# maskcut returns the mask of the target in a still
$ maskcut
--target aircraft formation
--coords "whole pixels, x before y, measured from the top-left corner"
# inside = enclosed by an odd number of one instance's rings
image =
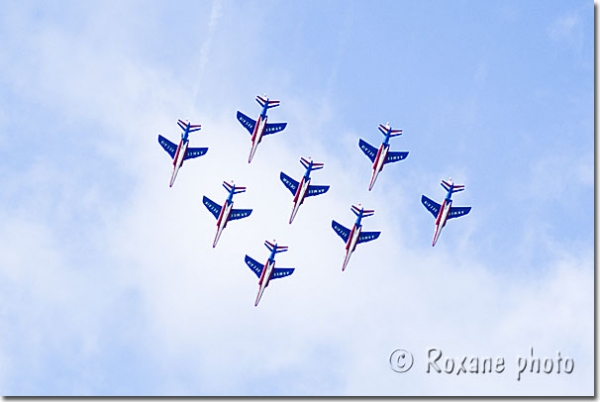
[[[384,138],[378,149],[360,138],[358,143],[359,147],[372,163],[372,172],[368,190],[372,190],[379,175],[386,164],[401,161],[407,158],[409,151],[390,151],[390,139],[402,135],[402,130],[394,129],[387,123],[378,127]],[[327,193],[330,185],[311,185],[311,172],[324,168],[324,164],[301,156],[300,161],[306,171],[299,181],[280,171],[280,180],[293,196],[293,205],[289,221],[291,225],[306,198]],[[256,96],[256,100],[263,109],[255,121],[238,110],[236,118],[251,135],[251,146],[247,163],[251,163],[261,142],[263,137],[283,131],[288,123],[268,123],[267,110],[281,105],[279,101],[270,99],[266,96]],[[202,203],[215,218],[217,228],[212,247],[215,248],[224,230],[230,221],[242,219],[251,216],[253,209],[233,209],[233,195],[245,192],[247,187],[238,186],[231,182],[224,181],[223,186],[228,194],[222,205],[203,195]],[[333,219],[331,224],[334,231],[345,243],[345,255],[342,266],[344,272],[357,245],[375,240],[380,236],[381,231],[363,231],[362,219],[373,215],[376,211],[367,209],[360,204],[351,206],[351,211],[357,216],[354,224],[350,230]],[[437,243],[442,230],[449,219],[467,215],[472,207],[453,207],[452,194],[464,190],[465,186],[456,184],[450,179],[440,181],[447,193],[441,205],[422,194],[421,203],[435,217],[435,224],[432,247]],[[184,161],[205,155],[208,151],[208,147],[189,147],[189,134],[200,131],[201,124],[194,125],[187,121],[178,120],[177,124],[183,130],[178,146],[159,134],[158,141],[174,162],[169,187],[173,186],[178,173]],[[257,307],[271,279],[283,278],[292,274],[296,268],[280,268],[275,266],[275,255],[287,251],[288,247],[267,240],[264,244],[271,253],[263,265],[249,256],[245,255],[245,263],[259,279],[258,284],[259,288],[255,303]]]

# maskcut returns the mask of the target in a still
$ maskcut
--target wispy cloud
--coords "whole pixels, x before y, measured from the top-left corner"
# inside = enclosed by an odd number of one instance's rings
[[[586,36],[584,31],[586,22],[590,23],[584,18],[579,10],[573,10],[556,18],[547,29],[547,33],[551,40],[557,43],[567,47],[579,53],[583,50],[586,40]],[[590,5],[586,5],[588,8]]]
[[[483,227],[483,211],[495,211],[474,199],[472,216],[449,223],[438,246],[430,248],[433,220],[418,202],[421,193],[437,190],[440,173],[447,168],[472,182],[485,181],[485,173],[474,171],[460,157],[442,166],[418,162],[427,158],[415,151],[404,165],[386,167],[373,192],[367,192],[370,162],[357,148],[356,116],[341,110],[337,101],[326,93],[286,92],[281,82],[282,107],[273,111],[273,120],[289,120],[287,131],[264,139],[252,164],[248,166],[249,136],[233,117],[237,104],[217,103],[191,144],[210,146],[207,156],[186,162],[173,188],[168,188],[171,162],[155,140],[158,132],[177,138],[176,118],[189,104],[189,86],[166,69],[130,55],[129,43],[94,47],[100,36],[94,27],[75,36],[50,21],[42,21],[35,32],[23,32],[17,43],[24,43],[28,52],[6,52],[0,61],[5,73],[0,82],[16,100],[26,103],[32,120],[48,109],[53,117],[43,121],[63,153],[37,151],[42,158],[24,171],[18,164],[3,166],[10,174],[0,205],[0,326],[7,329],[0,350],[0,384],[4,394],[236,394],[245,395],[334,394],[589,394],[593,393],[593,252],[590,244],[556,246],[556,239],[543,237],[532,246],[557,249],[540,269],[520,256],[526,251],[502,249],[491,256],[485,255],[488,230],[512,234],[511,229]],[[507,374],[491,378],[426,375],[424,352],[434,345],[459,356],[475,354],[507,356]],[[287,224],[293,199],[278,177],[281,170],[297,178],[303,173],[298,158],[309,154],[326,164],[312,181],[333,186],[327,195],[306,200],[292,226]],[[293,276],[271,283],[258,309],[253,304],[257,289],[256,278],[243,262],[245,253],[261,261],[268,255],[262,241],[274,237],[291,248],[277,259],[279,264],[297,268]],[[236,200],[236,206],[255,209],[250,218],[230,223],[215,250],[211,246],[216,220],[201,204],[202,194],[221,201],[226,196],[219,183],[232,179],[249,189]],[[345,246],[330,227],[332,219],[351,226],[350,204],[360,201],[377,212],[365,222],[365,230],[382,230],[379,240],[359,246],[346,272],[340,272]],[[575,359],[578,368],[570,377],[542,376],[516,383],[514,368],[516,354],[527,354],[532,346],[543,356],[554,354],[558,348]],[[199,70],[212,71],[211,44],[218,40],[222,15],[235,22],[247,20],[250,16],[216,0],[212,7],[200,53]],[[571,174],[585,173],[572,185],[586,195],[590,182],[588,159],[563,173],[557,184],[540,177],[549,168],[571,164],[572,158],[532,161],[530,171],[532,185],[561,187]],[[389,369],[389,354],[401,346],[415,353],[415,371],[400,376]],[[208,98],[222,88],[220,82],[203,77],[202,85]],[[515,267],[506,267],[493,256],[514,253]],[[226,76],[234,88],[248,76]],[[485,64],[481,64],[474,77],[487,80]],[[459,109],[467,125],[471,113]],[[9,119],[6,126],[14,130],[16,123]],[[41,134],[34,140],[47,144]],[[447,119],[458,110],[449,108]]]
[[[554,21],[548,29],[548,33],[551,38],[559,40],[566,39],[573,39],[580,29],[581,25],[581,21],[579,15],[575,13],[565,15],[558,18]]]
[[[200,50],[196,80],[194,87],[193,98],[193,103],[190,110],[190,114],[194,109],[197,96],[198,98],[199,84],[201,78],[205,71],[205,67],[209,60],[210,50],[212,45],[213,39],[217,25],[221,17],[222,11],[222,0],[214,0],[211,8],[210,15],[205,37]]]

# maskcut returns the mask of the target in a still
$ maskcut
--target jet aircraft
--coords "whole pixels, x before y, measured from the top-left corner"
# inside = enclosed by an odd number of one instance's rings
[[[248,130],[251,135],[251,148],[248,160],[249,164],[252,160],[254,155],[259,144],[262,140],[263,136],[274,134],[281,131],[286,127],[287,123],[267,123],[268,118],[267,114],[267,110],[280,105],[280,101],[276,100],[271,100],[265,95],[264,97],[260,96],[256,96],[256,101],[262,106],[262,110],[256,121],[238,111],[237,114],[237,118],[242,125]]]
[[[268,285],[271,279],[275,279],[285,277],[290,275],[294,272],[295,268],[275,268],[275,255],[278,253],[284,252],[288,250],[288,246],[281,246],[277,244],[275,240],[273,242],[265,241],[265,246],[269,249],[270,254],[267,260],[264,264],[261,264],[247,255],[245,257],[245,261],[251,270],[256,274],[259,279],[258,286],[259,284],[259,290],[255,302],[255,307],[259,303],[264,291]]]
[[[233,209],[233,198],[234,194],[238,194],[246,191],[246,187],[236,186],[235,184],[224,181],[223,186],[229,193],[227,198],[222,206],[219,205],[205,196],[203,198],[203,203],[210,212],[214,215],[217,220],[217,231],[213,243],[213,248],[215,248],[223,230],[229,221],[241,219],[247,217],[252,213],[252,209]]]
[[[448,219],[456,218],[468,214],[472,207],[453,207],[451,197],[453,193],[463,191],[465,186],[454,184],[450,177],[448,181],[442,180],[441,183],[442,187],[447,191],[447,195],[442,203],[442,205],[438,204],[424,195],[422,195],[422,202],[426,209],[436,218],[434,235],[432,243],[432,247],[435,245]]]
[[[346,253],[342,269],[344,271],[349,261],[352,254],[355,250],[358,244],[371,241],[377,239],[381,232],[362,232],[362,226],[361,222],[362,218],[368,217],[374,215],[374,210],[366,210],[359,203],[358,206],[352,206],[351,209],[353,213],[357,216],[354,226],[351,230],[332,220],[332,227],[334,230],[346,243],[345,247]]]
[[[379,129],[385,137],[383,141],[378,149],[367,143],[367,142],[359,138],[359,147],[373,163],[372,170],[373,170],[369,187],[369,191],[372,189],[379,174],[382,170],[384,165],[388,163],[400,161],[406,158],[409,152],[405,151],[401,152],[389,152],[390,147],[389,142],[390,138],[401,135],[403,130],[393,130],[387,122],[385,126],[381,124],[379,125]]]
[[[311,180],[309,172],[323,168],[324,164],[315,162],[310,157],[306,159],[302,157],[300,161],[306,169],[305,173],[299,183],[283,172],[280,173],[280,178],[283,183],[290,191],[294,195],[293,204],[294,202],[292,213],[289,222],[291,224],[300,206],[306,197],[315,196],[327,192],[330,186],[326,185],[310,185]]]
[[[176,145],[161,135],[159,134],[158,139],[159,143],[170,156],[173,160],[173,166],[174,166],[169,187],[172,187],[176,178],[178,171],[181,167],[184,160],[199,157],[207,153],[208,149],[207,147],[199,148],[189,148],[189,134],[200,130],[202,125],[191,125],[189,121],[178,120],[177,124],[183,131],[181,135],[181,139],[178,145]]]

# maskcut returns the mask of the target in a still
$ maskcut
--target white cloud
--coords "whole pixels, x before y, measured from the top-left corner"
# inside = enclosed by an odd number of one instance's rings
[[[48,189],[33,194],[38,198],[58,199],[59,223],[65,223],[73,206],[103,222],[97,229],[82,232],[98,249],[86,259],[63,242],[76,238],[58,232],[47,207],[39,220],[33,215],[12,215],[3,204],[0,238],[0,272],[3,278],[2,319],[18,352],[2,347],[0,381],[4,393],[42,393],[52,378],[53,361],[67,366],[67,379],[58,393],[114,393],[116,365],[127,366],[142,378],[124,390],[138,394],[150,389],[159,394],[465,394],[593,393],[593,257],[588,249],[561,248],[548,266],[513,276],[481,254],[474,237],[479,236],[476,215],[448,225],[437,247],[429,247],[430,233],[422,246],[413,247],[421,230],[412,193],[440,177],[425,171],[399,180],[395,190],[387,191],[396,180],[392,166],[383,172],[373,193],[366,192],[369,164],[356,148],[357,134],[349,131],[322,134],[321,128],[337,124],[335,106],[330,99],[307,93],[283,98],[282,107],[272,112],[273,120],[291,122],[286,131],[263,140],[251,165],[246,164],[250,135],[233,119],[237,105],[213,106],[217,113],[202,117],[203,130],[191,139],[193,146],[209,145],[208,155],[185,163],[173,188],[168,187],[171,163],[155,139],[158,131],[176,140],[175,118],[188,105],[189,91],[186,83],[159,69],[125,58],[127,47],[98,51],[86,46],[86,34],[73,38],[54,26],[28,36],[34,56],[18,59],[8,71],[14,90],[37,104],[50,105],[67,119],[84,119],[99,125],[93,155],[107,155],[131,185],[124,197],[102,197],[103,182],[88,187],[74,174],[52,163],[29,169],[20,180],[32,189],[42,182]],[[428,347],[439,347],[451,354],[505,355],[507,372],[499,377],[426,376],[423,357]],[[298,158],[309,153],[326,167],[313,175],[314,184],[332,184],[328,194],[306,200],[292,226],[287,225],[293,197],[278,179],[281,170],[296,178],[303,174]],[[571,377],[541,376],[515,382],[514,356],[527,353],[532,345],[542,356],[561,350],[574,358],[578,367]],[[359,246],[346,272],[340,272],[345,246],[330,227],[332,218],[349,227],[354,219],[349,205],[361,201],[378,212],[364,222],[365,230],[382,230],[380,240]],[[291,248],[277,259],[279,265],[297,267],[292,277],[271,282],[258,309],[253,306],[258,280],[243,262],[245,253],[262,262],[268,255],[262,241],[274,238]],[[203,194],[220,203],[225,196],[220,182],[232,179],[249,190],[235,198],[236,208],[255,208],[251,218],[229,223],[216,249],[210,248],[216,227],[214,218],[200,202]],[[412,372],[399,376],[389,368],[388,355],[401,346],[414,352],[416,361]],[[101,360],[112,342],[137,353],[138,360]],[[215,2],[208,24],[209,33],[202,49],[209,49],[217,21],[232,10]],[[32,76],[18,71],[33,61],[38,67]],[[315,104],[324,106],[311,125],[308,119]],[[322,145],[334,135],[338,150]],[[147,366],[160,375],[161,383],[154,383]],[[245,114],[257,114],[259,110],[238,106]],[[58,198],[52,190],[56,185],[64,196]],[[103,202],[108,212],[95,212]],[[23,375],[32,382],[18,382]]]
[[[573,198],[581,195],[582,192],[590,190],[593,186],[593,166],[591,153],[586,152],[576,155],[572,155],[564,153],[556,153],[545,156],[541,156],[531,162],[527,173],[528,179],[519,190],[515,192],[516,196],[530,199],[559,201],[564,205],[572,204]]]
[[[576,14],[570,14],[559,17],[555,20],[548,30],[550,37],[554,39],[568,39],[573,37],[581,25],[580,17]]]
[[[196,82],[193,95],[194,105],[198,95],[199,87],[199,81],[204,74],[206,65],[208,61],[214,34],[222,14],[222,5],[220,0],[216,0],[212,3],[206,37],[204,40],[200,51],[198,69],[196,76]],[[192,105],[190,113],[195,109]]]
[[[550,39],[558,43],[566,45],[571,48],[580,53],[583,48],[585,40],[585,35],[584,31],[585,27],[585,21],[578,10],[573,10],[556,18],[548,28],[547,33]]]

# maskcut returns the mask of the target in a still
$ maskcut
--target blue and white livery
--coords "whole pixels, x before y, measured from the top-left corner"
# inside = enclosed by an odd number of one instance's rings
[[[229,193],[227,198],[222,206],[219,205],[205,196],[203,198],[203,203],[210,212],[214,215],[217,220],[217,230],[212,247],[215,248],[223,230],[229,221],[236,220],[248,217],[252,213],[252,209],[233,209],[233,196],[246,191],[246,187],[236,186],[235,184],[224,181],[223,186]]]
[[[251,135],[251,148],[248,160],[248,164],[251,162],[258,146],[264,136],[274,134],[281,131],[286,127],[287,123],[267,123],[268,118],[267,114],[267,110],[280,105],[280,101],[276,100],[270,100],[266,95],[263,97],[257,95],[256,100],[262,107],[262,111],[256,121],[238,111],[237,116],[238,121],[248,130]]]
[[[289,248],[286,246],[281,246],[277,244],[275,240],[273,242],[265,241],[265,246],[269,249],[270,254],[267,260],[264,264],[261,264],[247,255],[245,257],[245,261],[248,266],[256,275],[259,279],[258,286],[259,284],[259,290],[255,302],[255,307],[259,303],[264,291],[268,285],[271,279],[275,279],[285,277],[290,275],[294,272],[295,268],[275,268],[275,256],[277,253],[286,252]]]
[[[280,173],[280,178],[283,183],[290,191],[294,195],[293,204],[294,202],[292,213],[289,222],[291,224],[300,206],[306,197],[314,196],[326,193],[330,187],[329,185],[310,185],[311,180],[310,175],[311,171],[322,169],[325,164],[314,162],[310,157],[306,159],[302,157],[300,161],[306,169],[305,173],[299,183],[283,172]]]
[[[367,143],[367,142],[359,138],[359,147],[373,163],[372,167],[373,171],[369,187],[369,191],[372,189],[379,174],[382,170],[385,164],[403,160],[407,157],[409,153],[408,151],[396,152],[389,152],[390,147],[389,142],[390,138],[401,135],[403,130],[393,130],[387,122],[385,126],[381,124],[379,125],[379,129],[385,137],[382,143],[378,149]]]
[[[202,125],[192,125],[189,121],[178,120],[177,124],[183,131],[181,135],[181,139],[178,145],[176,145],[161,135],[159,134],[158,139],[159,143],[170,156],[173,160],[173,166],[174,166],[169,187],[172,187],[176,178],[178,171],[182,165],[184,160],[195,158],[204,155],[209,149],[205,147],[201,148],[189,148],[189,134],[200,130]]]
[[[334,230],[346,243],[345,247],[346,251],[345,257],[342,268],[342,271],[344,271],[352,254],[355,250],[358,244],[371,241],[377,239],[381,232],[362,232],[362,226],[361,222],[362,218],[368,217],[374,215],[374,210],[366,210],[359,203],[358,206],[352,206],[351,209],[353,213],[357,216],[355,223],[351,230],[332,220],[332,227]]]
[[[447,195],[441,205],[435,202],[424,195],[422,195],[422,202],[426,209],[436,218],[434,235],[432,243],[432,247],[435,245],[441,233],[443,227],[445,226],[448,219],[455,218],[466,215],[470,212],[471,207],[453,207],[451,197],[453,193],[463,191],[465,187],[464,185],[458,185],[453,183],[450,177],[448,181],[442,180],[441,183],[442,187],[447,191]]]

